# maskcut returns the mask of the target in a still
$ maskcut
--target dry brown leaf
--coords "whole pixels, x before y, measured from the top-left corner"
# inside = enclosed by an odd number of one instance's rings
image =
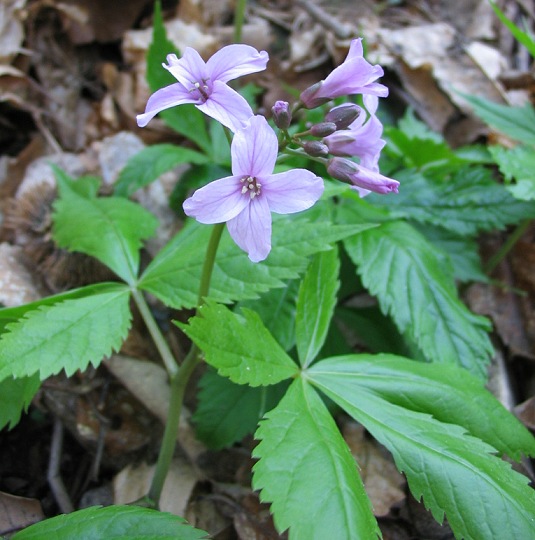
[[[26,0],[3,0],[0,3],[0,63],[4,63],[8,64],[16,55],[20,53],[25,34],[23,25],[24,11]]]
[[[31,525],[44,519],[45,517],[39,501],[35,499],[20,497],[2,492],[0,492],[0,534],[8,534]]]

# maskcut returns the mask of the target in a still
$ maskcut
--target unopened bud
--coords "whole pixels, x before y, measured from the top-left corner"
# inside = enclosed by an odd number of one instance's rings
[[[292,117],[290,110],[289,103],[284,101],[276,101],[272,108],[273,120],[276,126],[280,129],[286,130],[290,125]]]
[[[329,150],[327,146],[323,143],[319,141],[306,141],[303,146],[305,152],[311,156],[316,157],[321,157],[329,155]]]
[[[346,182],[352,182],[352,177],[357,173],[359,169],[358,165],[354,162],[348,159],[337,157],[333,157],[335,158],[330,159],[327,166],[327,171],[332,177],[340,180]]]
[[[302,92],[300,96],[300,100],[307,109],[313,109],[322,105],[330,100],[330,98],[318,97],[317,96],[323,84],[323,80],[309,87]]]
[[[353,103],[345,103],[332,109],[326,114],[325,119],[326,122],[332,122],[336,124],[337,129],[345,129],[361,114],[361,108]]]
[[[324,122],[313,125],[310,129],[310,134],[317,137],[325,137],[334,133],[337,129],[337,125],[333,122]]]

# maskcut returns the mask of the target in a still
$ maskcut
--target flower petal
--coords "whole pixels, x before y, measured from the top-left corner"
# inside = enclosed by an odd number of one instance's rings
[[[250,201],[249,197],[245,196],[241,193],[242,186],[241,177],[230,176],[214,181],[199,189],[189,198],[183,204],[183,208],[187,216],[193,217],[202,223],[208,224],[225,222],[233,218],[243,211]]]
[[[258,262],[264,260],[268,255],[271,249],[271,228],[272,223],[271,216],[267,201],[264,197],[257,197],[251,201],[245,209],[233,219],[228,221],[227,226],[229,233],[238,246],[248,253],[249,259],[253,262]]]
[[[171,54],[167,56],[168,65],[162,64],[187,90],[194,88],[194,83],[209,79],[210,76],[206,64],[197,51],[190,47],[186,47],[180,59],[175,55]]]
[[[179,83],[175,83],[158,90],[150,96],[146,106],[145,113],[136,116],[138,127],[145,127],[151,119],[158,113],[168,108],[187,103],[195,103],[195,99],[193,99],[190,93]]]
[[[350,48],[348,54],[346,58],[346,61],[356,57],[362,57],[363,53],[362,38],[356,38],[358,39],[353,39],[350,44]]]
[[[379,172],[373,171],[362,166],[358,166],[358,171],[352,175],[351,180],[357,187],[372,191],[376,193],[383,194],[393,192],[398,193],[399,182],[388,177],[383,176]]]
[[[233,44],[222,48],[213,55],[206,63],[209,75],[213,81],[219,80],[225,83],[238,77],[264,70],[269,59],[267,51],[258,51],[253,47],[242,44]]]
[[[270,210],[276,213],[283,214],[295,213],[310,208],[322,195],[324,188],[324,184],[322,178],[318,177],[308,170],[302,169],[293,169],[288,171],[272,175],[268,179],[264,179],[262,186],[262,192],[259,198],[266,198],[268,202]]]
[[[261,183],[266,178],[272,174],[278,154],[278,144],[276,135],[263,116],[256,115],[250,118],[245,128],[237,132],[234,137],[231,147],[232,167],[232,171],[234,175],[252,176],[260,179]]]
[[[213,90],[208,100],[204,103],[197,105],[197,108],[230,129],[235,132],[244,127],[248,119],[253,116],[253,111],[245,99],[239,94],[224,83],[216,80],[214,83]]]

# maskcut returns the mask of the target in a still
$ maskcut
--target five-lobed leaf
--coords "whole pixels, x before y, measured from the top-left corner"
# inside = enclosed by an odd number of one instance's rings
[[[60,197],[55,203],[53,235],[59,246],[74,251],[79,251],[96,258],[113,270],[117,275],[130,284],[134,283],[137,277],[139,264],[139,252],[143,240],[153,235],[157,227],[157,220],[153,215],[137,204],[120,197],[96,197],[94,193],[90,193],[86,196],[80,194],[80,186],[75,187],[79,182],[83,187],[84,179],[74,182],[63,172],[56,168],[55,171],[58,184]]]
[[[349,414],[359,422],[382,444],[391,451],[398,469],[406,474],[411,492],[417,500],[423,498],[424,503],[438,522],[443,522],[444,512],[457,538],[475,539],[500,538],[531,538],[535,529],[535,492],[529,487],[527,478],[512,470],[509,464],[492,454],[496,450],[482,441],[469,435],[458,425],[443,423],[424,413],[411,410],[386,400],[377,391],[347,382],[347,371],[332,373],[332,365],[324,368],[322,361],[311,368],[307,374],[309,380]]]
[[[108,284],[101,292],[85,297],[68,299],[52,305],[43,305],[33,311],[27,311],[23,318],[14,323],[10,323],[0,338],[0,380],[10,376],[23,377],[38,373],[44,379],[64,369],[68,377],[78,370],[84,370],[90,362],[95,366],[106,356],[119,349],[128,332],[131,320],[129,305],[130,289],[124,284]]]
[[[379,537],[380,533],[355,462],[330,413],[313,388],[300,378],[294,381],[277,407],[265,415],[255,435],[261,441],[253,452],[253,456],[260,459],[254,466],[253,487],[261,491],[261,501],[270,502],[275,524],[280,533],[289,528],[291,540],[334,539],[370,539]]]
[[[41,540],[45,538],[51,538],[58,540],[199,540],[208,538],[207,532],[191,527],[183,518],[171,514],[137,506],[116,505],[107,507],[91,507],[68,514],[54,517],[35,524],[14,535],[12,540]]]
[[[11,377],[6,378],[0,382],[0,430],[9,424],[9,429],[13,428],[19,421],[23,411],[26,411],[32,399],[37,392],[40,386],[40,380],[38,376],[34,375],[33,376],[14,379]]]
[[[242,315],[237,315],[224,306],[209,301],[198,309],[198,315],[190,319],[188,324],[176,323],[203,352],[207,363],[216,368],[221,375],[228,377],[237,384],[248,384],[252,386],[271,385],[296,375],[299,367],[284,351],[265,327],[256,312],[242,307]]]
[[[340,284],[338,277],[340,266],[337,248],[319,253],[313,257],[301,283],[297,303],[295,324],[296,328],[296,344],[300,362],[303,367],[308,366],[316,357],[323,345],[327,335],[337,299],[337,294]]]
[[[143,149],[131,158],[121,172],[115,186],[115,194],[119,196],[129,196],[139,189],[151,183],[164,173],[183,163],[194,164],[202,164],[207,163],[208,157],[194,150],[171,144],[162,143],[147,147]]]
[[[409,224],[400,221],[383,223],[379,227],[367,230],[345,241],[346,250],[356,266],[363,283],[372,294],[377,296],[383,312],[390,314],[401,332],[407,332],[410,338],[415,341],[430,361],[459,364],[479,377],[485,378],[487,365],[492,348],[487,332],[491,328],[486,318],[471,313],[458,297],[453,278],[453,273],[446,260]],[[351,220],[354,209],[345,206],[342,215]]]

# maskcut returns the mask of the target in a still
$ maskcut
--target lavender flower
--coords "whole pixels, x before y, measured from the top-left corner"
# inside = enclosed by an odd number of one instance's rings
[[[269,55],[264,51],[259,52],[250,45],[236,44],[224,47],[216,53],[205,63],[197,51],[189,47],[184,50],[183,56],[179,59],[173,53],[167,56],[168,65],[163,63],[163,67],[169,70],[178,82],[156,91],[148,100],[145,113],[137,116],[137,124],[143,128],[157,113],[174,106],[189,103],[194,104],[197,108],[235,132],[242,127],[253,114],[252,109],[244,98],[225,83],[243,75],[254,73],[265,69]]]
[[[248,253],[249,259],[255,263],[267,258],[271,248],[271,212],[282,214],[294,213],[310,208],[320,197],[324,188],[322,179],[305,169],[295,169],[273,175],[278,149],[277,137],[263,116],[253,116],[244,129],[236,132],[231,145],[232,169],[232,176],[217,180],[196,191],[183,205],[185,213],[206,224],[227,222],[228,231],[239,247]]]
[[[330,73],[326,79],[308,88],[301,94],[300,99],[306,108],[311,109],[319,106],[336,97],[353,94],[370,94],[385,98],[388,94],[388,90],[384,85],[374,82],[384,74],[383,69],[378,65],[373,66],[364,59],[361,38],[351,41],[349,52],[344,62]]]

